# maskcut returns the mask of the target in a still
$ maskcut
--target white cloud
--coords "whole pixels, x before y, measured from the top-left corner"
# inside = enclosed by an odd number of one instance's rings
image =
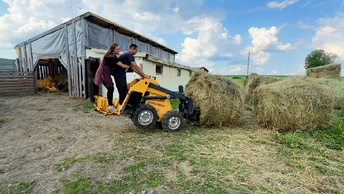
[[[75,3],[73,6],[70,1],[58,0],[40,1],[42,0],[4,0],[4,3],[7,3],[9,7],[7,14],[0,16],[0,24],[1,28],[0,35],[0,49],[8,48],[9,47],[14,50],[14,46],[19,43],[41,33],[54,27],[63,22],[62,18],[70,17],[71,18],[77,16],[79,13],[76,5],[80,3],[77,1],[71,1]]]
[[[306,73],[306,71],[304,67],[304,64],[303,64],[299,65],[299,66],[296,72],[292,72],[291,75],[305,75]]]
[[[321,18],[317,21],[318,25],[316,32],[312,39],[312,43],[314,48],[319,49],[319,48],[323,49],[328,52],[334,53],[341,57],[342,58],[344,58],[344,46],[341,40],[344,40],[344,14],[342,13],[343,14],[339,14],[335,17],[331,18]]]
[[[52,28],[56,26],[56,23],[52,21],[47,21],[47,22],[41,19],[34,17],[29,17],[27,23],[12,31],[15,32],[17,34],[24,34],[28,33],[33,32],[38,29],[42,29],[47,30]]]
[[[306,2],[302,5],[302,7],[306,7],[312,2],[310,0]]]
[[[257,52],[253,52],[251,56],[251,60],[252,59],[254,64],[264,66],[262,65],[266,64],[270,57],[270,53],[269,52],[259,51],[255,51]]]
[[[242,39],[240,35],[238,34],[236,34],[233,39],[232,43],[236,44],[240,44],[242,41]]]
[[[326,3],[324,2],[320,2],[320,3],[313,5],[312,8],[315,8],[324,6]]]
[[[257,66],[258,67],[253,67],[253,71],[249,71],[251,72],[254,72],[258,74],[264,74],[265,69],[263,67]]]
[[[312,29],[315,27],[302,21],[299,21],[298,23],[298,27],[302,29]]]
[[[244,69],[239,65],[237,65],[233,67],[229,70],[229,74],[234,74],[238,73]]]
[[[292,45],[289,43],[284,44],[280,42],[279,41],[277,37],[278,31],[278,29],[274,26],[273,26],[269,29],[263,28],[251,27],[248,31],[252,39],[251,44],[252,42],[252,46],[247,47],[241,52],[243,55],[247,55],[250,52],[252,60],[256,65],[263,65],[269,60],[271,51],[272,52],[279,51],[284,51],[292,49]]]
[[[283,9],[287,7],[289,5],[291,5],[299,1],[297,0],[283,0],[285,1],[277,2],[279,1],[274,1],[268,2],[267,6],[270,8],[275,9]]]
[[[182,44],[183,49],[180,58],[181,62],[194,66],[205,66],[208,68],[215,64],[213,63],[210,58],[219,57],[227,57],[232,56],[232,53],[228,52],[229,48],[233,45],[237,45],[241,43],[241,36],[237,34],[233,37],[231,36],[226,28],[222,26],[222,24],[214,18],[209,17],[203,18],[197,17],[193,18],[186,23],[193,27],[191,31],[185,31],[188,33],[198,32],[198,36],[195,38],[187,37]]]
[[[283,44],[279,42],[277,36],[278,32],[277,27],[273,26],[269,29],[252,27],[249,29],[249,33],[252,39],[253,51],[254,52],[262,50],[287,50],[291,48],[291,46],[289,43],[285,44]]]

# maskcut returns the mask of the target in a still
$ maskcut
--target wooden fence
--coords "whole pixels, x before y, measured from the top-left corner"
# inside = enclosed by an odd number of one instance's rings
[[[28,95],[36,93],[36,89],[35,88],[36,82],[34,78],[34,74],[32,71],[26,72],[18,72],[0,71],[0,96],[24,95]]]

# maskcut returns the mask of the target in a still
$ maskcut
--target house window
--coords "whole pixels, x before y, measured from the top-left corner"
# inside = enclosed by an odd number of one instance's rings
[[[180,77],[181,75],[181,69],[177,69],[177,76]]]
[[[156,75],[162,75],[163,73],[163,65],[160,65],[156,64]]]

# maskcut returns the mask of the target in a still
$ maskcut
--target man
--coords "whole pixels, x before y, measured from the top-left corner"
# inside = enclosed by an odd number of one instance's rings
[[[146,78],[150,78],[150,76],[145,74],[136,63],[135,60],[134,56],[138,51],[138,46],[135,44],[131,44],[129,47],[129,51],[128,51],[124,53],[119,57],[119,61],[124,64],[129,66],[131,69],[142,77]],[[123,102],[128,92],[126,75],[127,69],[121,68],[120,66],[116,66],[113,74],[115,79],[115,83],[119,94],[119,104],[121,105]]]

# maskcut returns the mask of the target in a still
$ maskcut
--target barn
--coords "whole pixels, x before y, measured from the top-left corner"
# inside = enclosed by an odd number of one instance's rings
[[[121,50],[126,51],[131,43],[133,43],[139,46],[139,52],[134,56],[137,63],[143,70],[147,74],[154,76],[162,86],[172,90],[177,90],[179,85],[186,85],[191,75],[192,68],[187,66],[175,63],[175,57],[177,52],[146,37],[91,12],[87,12],[83,14],[57,26],[56,27],[14,46],[18,57],[16,67],[16,71],[33,71],[37,82],[49,78],[55,79],[60,78],[55,83],[58,89],[60,85],[66,84],[65,89],[69,92],[69,96],[88,98],[90,95],[93,76],[99,64],[99,61],[113,42],[119,43]],[[127,73],[128,82],[139,75],[132,73]],[[61,79],[63,76],[65,80]]]

